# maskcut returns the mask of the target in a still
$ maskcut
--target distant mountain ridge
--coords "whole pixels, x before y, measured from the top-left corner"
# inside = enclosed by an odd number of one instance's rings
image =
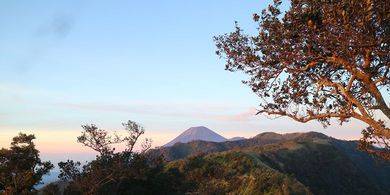
[[[228,141],[235,141],[248,139],[244,137],[231,137],[233,138],[229,138]]]
[[[187,143],[193,141],[201,141],[218,142],[222,142],[227,141],[227,139],[211,130],[209,128],[202,126],[198,126],[196,127],[192,127],[188,129],[182,133],[177,137],[171,141],[164,145],[164,147],[172,146],[177,143]]]
[[[280,134],[272,132],[267,132],[261,133],[251,138],[247,139],[230,140],[226,139],[226,137],[224,141],[210,141],[199,139],[195,139],[188,141],[178,141],[178,138],[181,138],[183,134],[187,134],[189,130],[192,130],[192,128],[189,129],[167,144],[160,148],[152,151],[154,153],[159,153],[163,154],[168,161],[180,159],[193,155],[204,153],[211,153],[225,151],[233,149],[244,148],[258,146],[264,146],[264,145],[281,143],[287,141],[293,140],[312,139],[331,139],[331,138],[321,133],[316,132],[296,133],[292,133]]]

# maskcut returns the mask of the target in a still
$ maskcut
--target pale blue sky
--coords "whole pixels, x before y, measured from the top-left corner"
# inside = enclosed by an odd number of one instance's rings
[[[215,47],[211,37],[232,31],[236,20],[247,30],[252,31],[256,30],[256,24],[251,21],[252,14],[266,7],[269,1],[243,1],[231,0],[185,1],[181,0],[157,1],[8,1],[0,2],[0,101],[0,146],[8,145],[7,138],[21,130],[31,130],[31,132],[52,132],[50,139],[66,143],[76,137],[66,138],[64,132],[80,132],[80,125],[93,122],[109,129],[116,129],[120,127],[120,122],[130,119],[137,121],[145,126],[156,145],[160,145],[191,126],[204,125],[227,137],[238,136],[250,137],[264,131],[290,132],[316,130],[341,138],[358,138],[362,124],[354,123],[344,127],[333,126],[325,130],[317,123],[301,124],[285,119],[270,120],[265,117],[254,117],[254,110],[258,103],[255,95],[239,81],[246,77],[237,73],[231,73],[224,70],[224,62],[215,55]],[[45,138],[41,138],[41,142],[50,143]]]

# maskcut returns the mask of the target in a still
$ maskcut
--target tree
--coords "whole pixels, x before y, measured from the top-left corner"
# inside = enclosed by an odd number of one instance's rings
[[[48,173],[54,166],[48,161],[42,161],[39,156],[39,151],[35,147],[33,141],[36,137],[33,135],[27,135],[19,132],[19,135],[13,138],[10,149],[2,148],[0,151],[0,193],[2,192],[6,194],[25,194],[35,190],[34,185],[39,184],[43,176]]]
[[[390,160],[390,130],[386,123],[390,118],[390,112],[389,103],[385,101],[390,97],[390,47],[389,43],[390,33],[390,0],[292,0],[290,8],[282,15],[280,0],[276,0],[259,15],[254,13],[253,18],[258,24],[258,33],[254,35],[245,34],[237,24],[234,32],[215,37],[218,55],[226,60],[226,69],[230,71],[242,71],[251,78],[245,81],[260,98],[261,102],[259,112],[275,116],[286,116],[303,123],[316,120],[322,123],[325,127],[330,124],[330,118],[337,118],[341,124],[353,118],[362,121],[367,124],[368,128],[362,131],[363,136],[360,141],[360,148],[366,151]]]
[[[111,136],[107,131],[99,128],[95,125],[84,125],[82,135],[78,137],[78,142],[98,152],[96,159],[81,167],[81,162],[75,162],[71,160],[59,163],[60,171],[59,179],[70,182],[68,186],[65,190],[65,194],[157,194],[161,192],[173,192],[173,188],[172,179],[167,179],[169,175],[163,173],[163,158],[160,156],[153,156],[146,154],[151,146],[151,141],[147,138],[141,145],[141,151],[134,151],[134,147],[145,132],[144,128],[136,122],[130,121],[122,124],[128,135],[123,137],[116,135]],[[127,146],[123,152],[115,152],[114,144],[123,144]]]
[[[48,195],[55,195],[62,194],[62,193],[59,187],[57,187],[59,186],[53,183],[51,183],[47,185],[40,190],[42,192],[39,194]]]

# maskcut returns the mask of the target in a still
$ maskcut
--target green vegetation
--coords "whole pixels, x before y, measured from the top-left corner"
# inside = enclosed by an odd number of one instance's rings
[[[311,194],[309,190],[302,184],[295,179],[279,172],[271,168],[264,164],[255,157],[242,152],[227,152],[223,153],[212,154],[205,156],[197,156],[169,163],[166,167],[167,171],[178,170],[182,175],[186,175],[184,179],[187,187],[186,191],[195,194],[253,194]]]
[[[315,194],[385,194],[389,193],[389,183],[387,182],[390,178],[390,166],[389,162],[379,160],[374,158],[366,153],[357,150],[357,142],[337,140],[315,132],[303,133],[286,134],[282,135],[274,133],[264,133],[250,139],[231,142],[216,143],[197,141],[185,144],[179,143],[171,147],[151,151],[154,155],[161,154],[172,160],[174,164],[185,162],[192,158],[206,158],[202,161],[210,161],[217,166],[222,167],[227,172],[232,169],[236,170],[234,157],[230,159],[218,157],[227,161],[223,163],[217,160],[207,160],[219,156],[226,156],[236,154],[240,154],[240,158],[247,159],[240,162],[241,166],[248,166],[255,170],[267,168],[285,176],[294,179],[305,186],[309,191]],[[182,171],[186,175],[191,175],[191,172]],[[211,181],[206,175],[205,183]],[[257,175],[259,180],[265,175]],[[181,156],[182,160],[174,157]],[[181,155],[175,155],[176,151]],[[248,184],[241,183],[246,187]],[[252,166],[254,162],[257,166]],[[197,182],[202,182],[200,178]],[[217,177],[222,174],[216,174]]]
[[[381,192],[376,184],[372,181],[366,178],[366,174],[359,169],[345,154],[330,144],[325,142],[316,142],[312,141],[290,141],[255,149],[249,151],[259,151],[257,154],[260,159],[281,172],[292,175],[306,186],[315,194],[380,194]]]
[[[70,160],[59,163],[61,171],[59,176],[61,180],[50,184],[40,190],[38,194],[389,194],[390,167],[389,162],[376,160],[366,153],[356,150],[357,142],[343,141],[334,139],[322,134],[313,132],[288,134],[264,133],[250,139],[217,143],[211,142],[197,141],[184,144],[178,143],[171,147],[150,150],[150,141],[143,142],[141,151],[132,150],[145,130],[140,125],[132,121],[122,124],[128,134],[123,137],[112,135],[94,125],[83,125],[84,130],[77,141],[98,152],[96,159],[82,166],[80,162]],[[2,149],[0,153],[1,189],[0,193],[9,194],[33,194],[38,192],[33,188],[53,166],[48,162],[41,161],[32,141],[35,137],[31,135],[21,134],[14,138],[10,149]],[[117,153],[112,146],[121,143],[126,145],[126,150]],[[171,162],[164,160],[165,155],[170,155]]]
[[[135,145],[138,141],[140,137],[145,132],[142,126],[132,121],[126,123],[122,123],[127,134],[124,138],[116,135],[112,136],[106,131],[94,125],[88,125],[82,126],[84,130],[78,138],[78,142],[98,152],[97,158],[81,167],[81,163],[70,160],[58,163],[61,170],[59,177],[68,183],[64,190],[64,194],[157,194],[161,193],[168,194],[176,193],[174,179],[169,178],[172,176],[163,171],[164,164],[160,156],[153,156],[144,154],[150,147],[150,140],[146,139],[142,144],[142,151],[138,152],[133,151]],[[113,144],[126,144],[126,149],[121,152],[115,152]]]
[[[111,136],[104,130],[100,129],[94,125],[83,126],[84,130],[78,141],[100,153],[96,159],[81,167],[81,163],[70,160],[59,163],[61,170],[60,178],[68,183],[61,189],[51,184],[43,189],[42,193],[53,194],[62,192],[66,194],[105,194],[109,193],[116,194],[184,194],[188,193],[199,194],[251,194],[255,193],[268,194],[310,194],[308,188],[295,179],[267,166],[256,157],[242,152],[234,152],[218,153],[207,155],[198,155],[184,160],[180,160],[167,163],[163,161],[162,155],[155,152],[147,152],[149,145],[142,152],[134,152],[132,149],[144,131],[142,127],[136,123],[130,121],[123,124],[129,135],[125,137]],[[115,152],[111,145],[126,142],[127,148],[124,152]],[[205,149],[209,147],[209,142],[202,142]]]
[[[39,156],[39,151],[35,147],[33,140],[35,139],[35,135],[28,135],[21,133],[18,136],[14,137],[11,143],[11,147],[8,149],[4,148],[0,149],[0,194],[27,194],[35,191],[34,185],[41,183],[42,176],[48,173],[54,166],[49,162],[42,162]]]

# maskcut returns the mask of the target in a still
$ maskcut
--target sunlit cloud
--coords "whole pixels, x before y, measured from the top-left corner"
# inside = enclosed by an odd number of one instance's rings
[[[235,114],[229,115],[222,115],[214,117],[218,120],[225,121],[232,121],[230,122],[239,121],[247,121],[254,120],[259,118],[257,115],[256,117],[257,109],[253,107],[254,108],[250,108],[247,110],[246,111]]]

